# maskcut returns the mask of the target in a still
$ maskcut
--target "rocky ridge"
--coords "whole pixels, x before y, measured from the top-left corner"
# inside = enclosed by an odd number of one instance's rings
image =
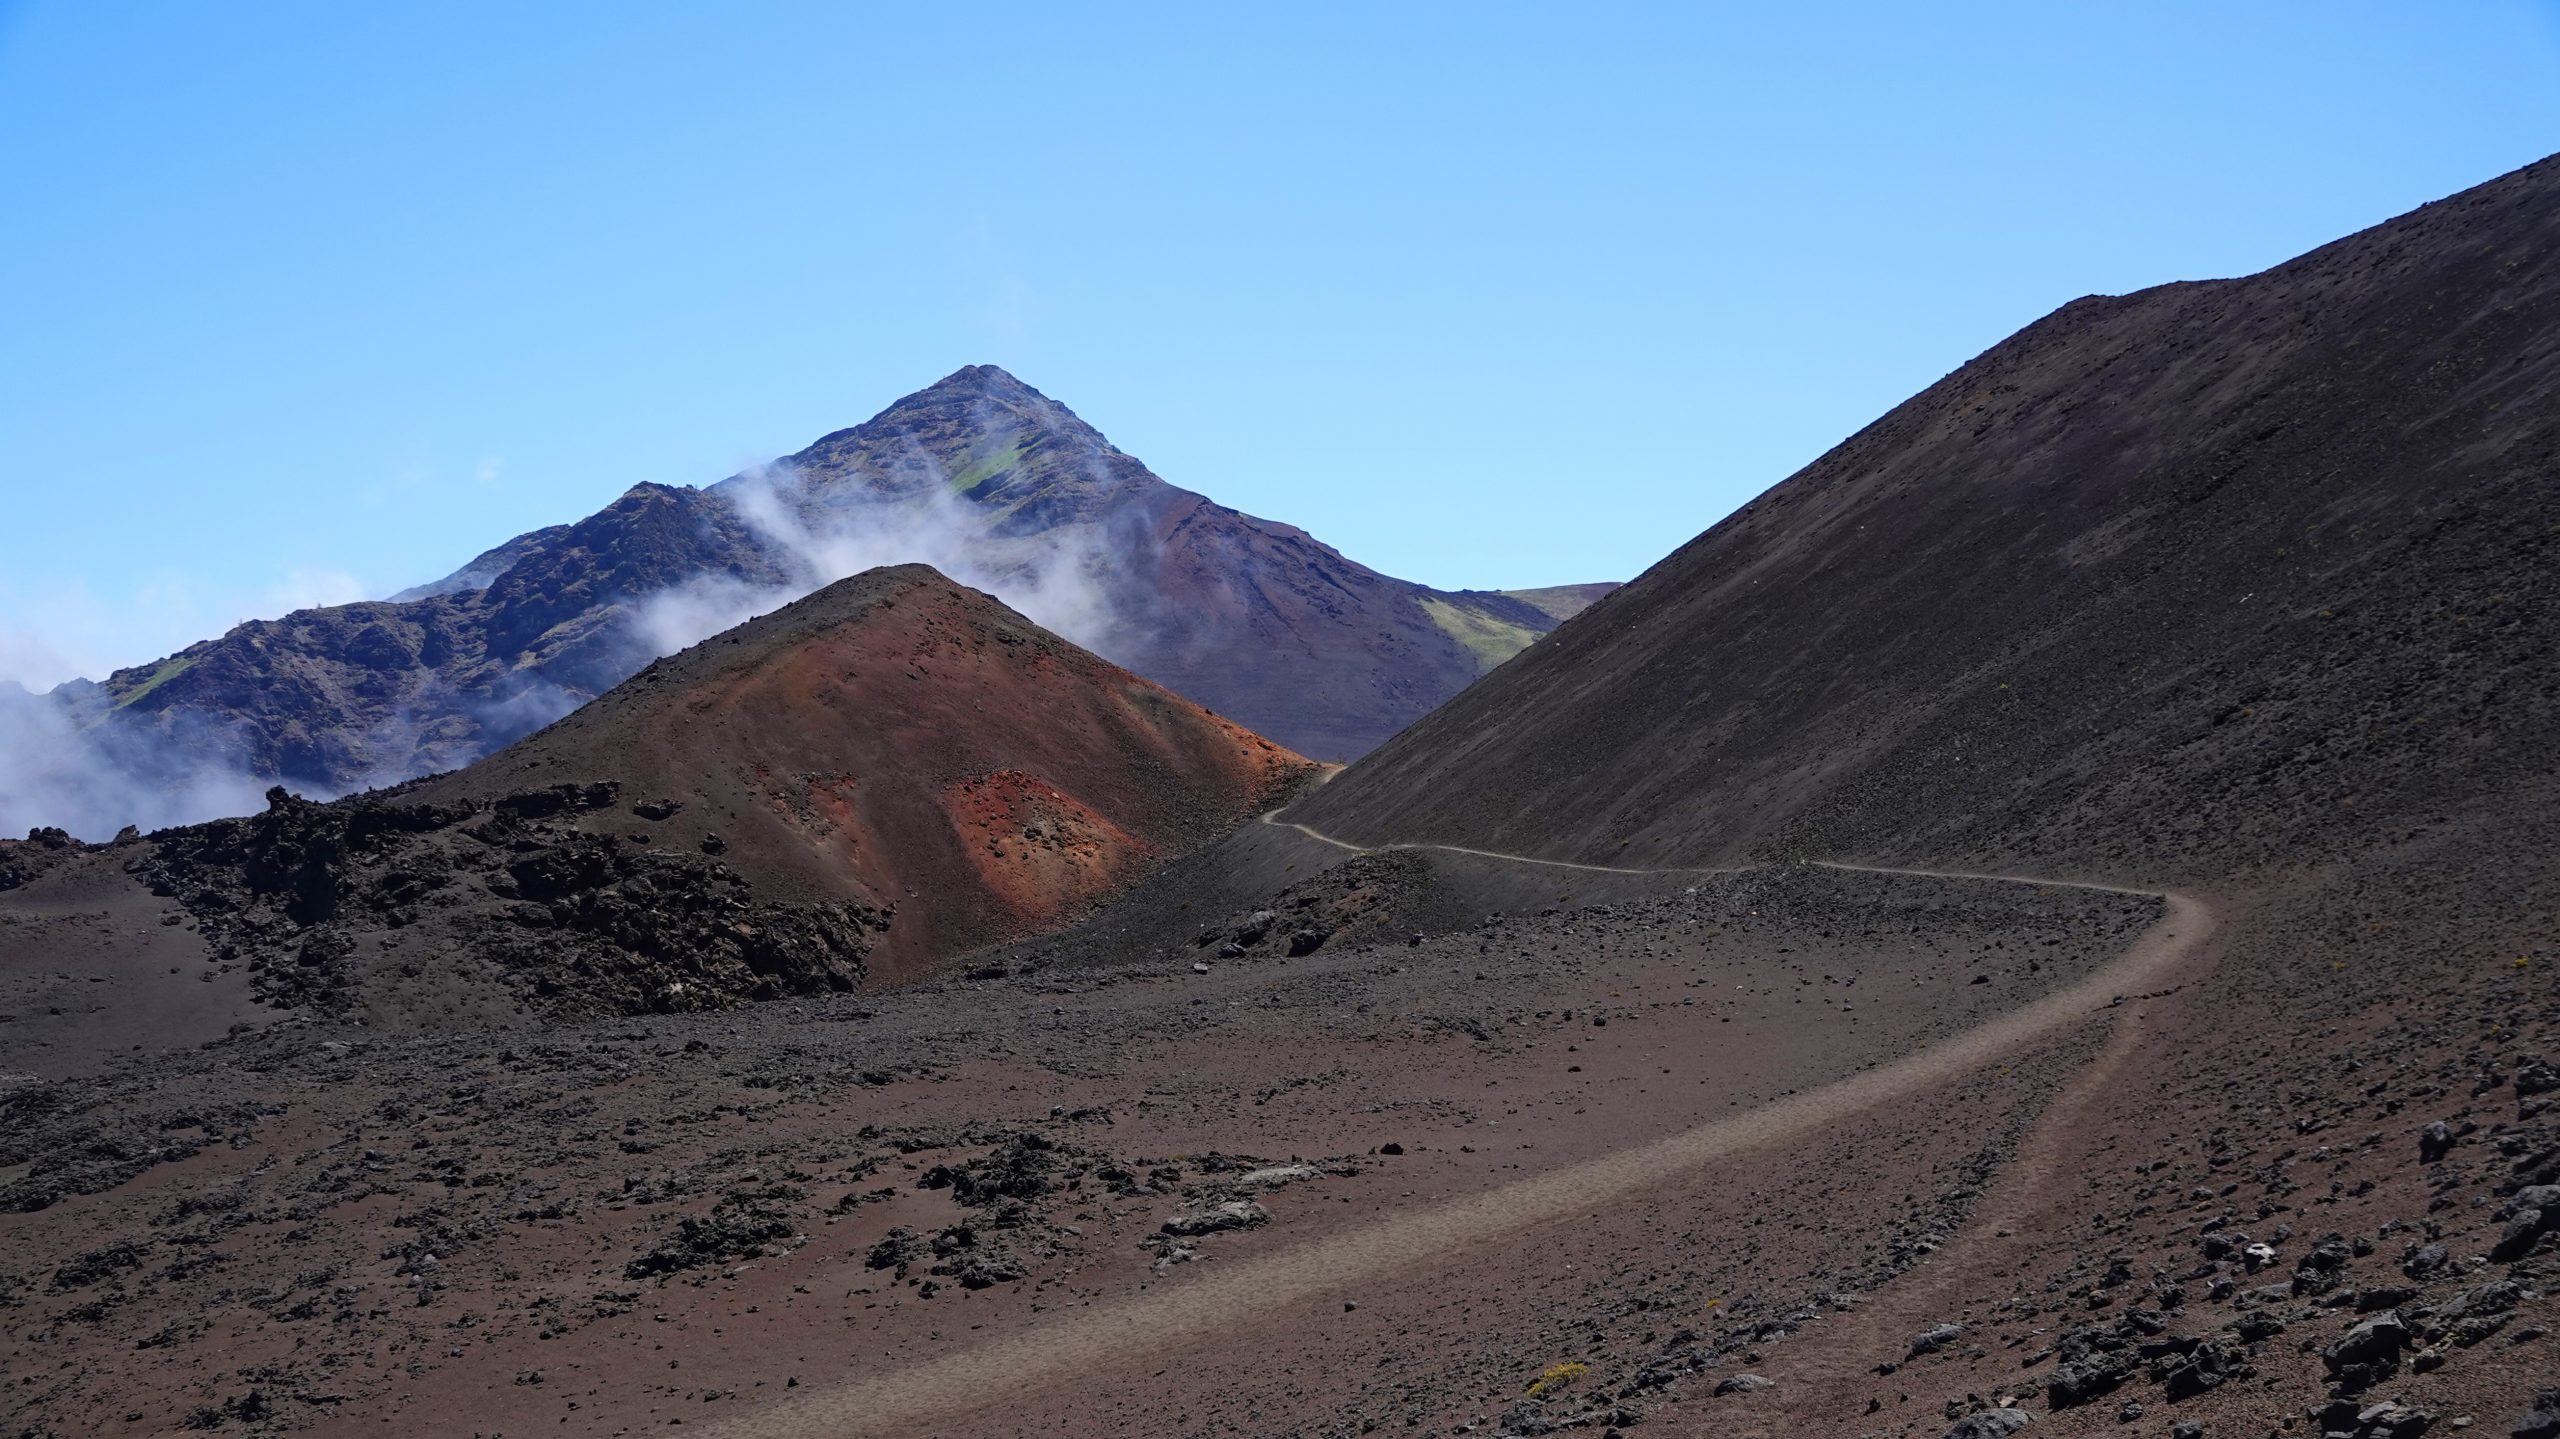
[[[1165,482],[1062,405],[993,366],[971,366],[787,458],[700,489],[642,483],[591,516],[510,539],[444,579],[396,597],[249,622],[177,654],[34,700],[60,714],[27,734],[64,751],[51,778],[1,800],[22,824],[67,823],[101,837],[123,822],[200,818],[213,797],[183,798],[207,774],[227,777],[223,795],[276,782],[327,796],[469,764],[570,711],[666,653],[868,566],[928,562],[1001,595],[1084,646],[1307,755],[1337,760],[1363,753],[1611,587],[1595,584],[1521,593],[1437,591],[1375,572],[1291,526],[1246,515]],[[167,797],[148,814],[125,813],[140,801],[93,793],[80,776],[102,764]]]

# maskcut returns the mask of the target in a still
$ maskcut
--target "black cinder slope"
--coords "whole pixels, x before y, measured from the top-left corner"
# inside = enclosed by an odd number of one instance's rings
[[[2074,301],[1951,374],[1698,538],[1357,765],[1292,816],[1350,839],[1436,841],[1565,858],[1694,863],[1748,856],[1877,857],[1945,863],[2008,858],[2175,875],[2339,852],[2549,781],[2560,703],[2552,611],[2560,588],[2560,159],[2544,161],[2254,276]]]

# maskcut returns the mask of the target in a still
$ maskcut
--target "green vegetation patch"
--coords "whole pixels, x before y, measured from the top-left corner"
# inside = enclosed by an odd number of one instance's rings
[[[1537,608],[1559,623],[1574,616],[1619,586],[1612,581],[1508,590],[1497,592]]]
[[[112,707],[119,709],[127,707],[141,700],[166,683],[192,666],[195,661],[192,657],[181,655],[167,660],[147,678],[133,688],[116,697]]]
[[[1540,636],[1537,631],[1437,597],[1424,596],[1419,603],[1436,626],[1469,650],[1477,659],[1481,675],[1521,651]]]
[[[972,499],[979,498],[973,491],[1016,468],[1020,462],[1025,445],[1025,437],[1017,434],[999,446],[971,454],[967,464],[949,476],[949,484],[954,491]]]

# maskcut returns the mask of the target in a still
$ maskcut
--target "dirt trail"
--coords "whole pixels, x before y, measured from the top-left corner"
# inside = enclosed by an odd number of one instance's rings
[[[1279,818],[1286,806],[1259,815],[1262,824],[1293,830],[1324,844],[1356,854],[1398,851],[1431,851],[1472,856],[1504,862],[1584,872],[1640,876],[1715,875],[1747,872],[1749,867],[1706,867],[1632,868],[1543,859],[1438,843],[1397,842],[1367,847],[1327,835],[1304,824]],[[1327,772],[1319,782],[1329,782],[1334,772]]]
[[[2167,912],[2110,964],[2064,990],[1896,1060],[1752,1111],[1418,1212],[1395,1216],[1323,1244],[1233,1263],[1173,1289],[1062,1315],[1054,1326],[906,1369],[817,1389],[713,1430],[738,1439],[828,1439],[869,1434],[910,1434],[1020,1392],[1197,1341],[1205,1334],[1236,1332],[1257,1313],[1332,1303],[1347,1290],[1538,1224],[1568,1218],[1623,1195],[1671,1183],[1733,1155],[1801,1139],[1852,1115],[1961,1077],[2052,1031],[2099,1013],[2154,985],[2211,933],[2215,916],[2194,896],[2111,885],[1837,863],[1833,868],[2144,895],[2164,900]],[[1361,848],[1306,830],[1314,838],[1353,849]]]
[[[1850,1313],[1834,1316],[1820,1343],[1796,1346],[1761,1370],[1780,1381],[1767,1402],[1720,1416],[1715,1432],[1745,1439],[1802,1433],[1817,1417],[1854,1412],[1858,1399],[1880,1389],[1873,1364],[1904,1355],[1911,1336],[1942,1320],[1965,1296],[1999,1292],[1993,1281],[2054,1238],[2037,1232],[2052,1216],[2057,1183],[2095,1138],[2105,1137],[2102,1111],[2126,1065],[2153,1035],[2154,1023],[2145,1006],[2127,1005],[2103,1047],[2048,1106],[1955,1241]],[[2194,933],[2179,940],[2182,954],[2202,942],[2215,927],[2212,912],[2189,898],[2199,916]],[[1965,879],[1985,876],[1818,862],[1829,868]],[[2090,883],[2071,887],[2148,895],[2153,891]],[[2032,1392],[2039,1385],[2022,1378],[2013,1393]],[[2166,895],[2174,914],[2182,896]]]

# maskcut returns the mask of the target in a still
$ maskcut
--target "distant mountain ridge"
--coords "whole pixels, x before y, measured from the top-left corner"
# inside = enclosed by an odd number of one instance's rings
[[[1310,768],[1307,761],[1041,629],[993,598],[911,564],[851,576],[649,666],[562,720],[458,772],[322,804],[271,791],[261,811],[89,850],[58,843],[0,844],[17,883],[62,864],[126,872],[195,915],[221,964],[246,966],[262,999],[419,1027],[719,1007],[747,1000],[913,980],[982,945],[1051,931],[1158,866],[1234,828]]]
[[[150,812],[144,797],[187,790],[208,770],[237,778],[223,793],[276,781],[328,794],[459,767],[557,718],[663,655],[854,572],[915,561],[997,594],[1041,624],[1303,754],[1334,760],[1361,755],[1557,624],[1590,585],[1524,594],[1435,591],[1363,567],[1296,527],[1247,515],[1165,482],[1063,406],[995,366],[970,366],[787,458],[701,489],[641,483],[585,519],[516,536],[441,580],[386,599],[250,622],[163,660],[58,692],[52,704],[68,731],[55,772],[0,789],[6,825],[164,823],[216,813]],[[85,783],[82,767],[111,763],[123,786]],[[66,793],[97,814],[59,814]]]

